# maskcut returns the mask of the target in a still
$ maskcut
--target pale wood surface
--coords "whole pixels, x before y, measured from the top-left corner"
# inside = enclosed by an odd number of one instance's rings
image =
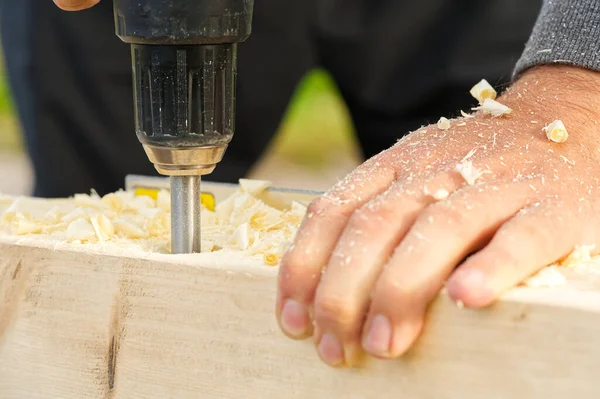
[[[575,276],[567,286],[549,289],[516,289],[498,304],[482,312],[459,309],[442,295],[431,310],[427,329],[416,348],[401,361],[372,361],[357,370],[332,370],[320,362],[310,342],[292,342],[279,332],[273,315],[276,269],[255,265],[200,265],[174,257],[147,260],[0,243],[0,399],[208,398],[264,399],[323,398],[395,399],[400,398],[600,398],[600,285],[596,276]]]

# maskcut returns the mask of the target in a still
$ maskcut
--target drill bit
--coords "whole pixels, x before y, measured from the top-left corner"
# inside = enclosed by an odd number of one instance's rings
[[[171,254],[201,253],[201,208],[200,204],[201,188],[201,176],[170,176],[171,192]]]

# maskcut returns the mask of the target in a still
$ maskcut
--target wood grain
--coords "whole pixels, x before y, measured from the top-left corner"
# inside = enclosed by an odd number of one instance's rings
[[[600,398],[600,384],[596,383],[600,361],[600,285],[596,276],[574,275],[567,286],[550,289],[516,289],[486,311],[458,309],[443,295],[432,305],[426,329],[417,346],[405,358],[395,361],[370,361],[359,369],[332,369],[320,363],[311,342],[294,342],[281,335],[273,316],[276,270],[260,265],[210,265],[157,261],[6,244],[0,244],[0,399],[42,399],[233,398],[238,399],[353,398],[375,399],[420,398],[487,398]]]

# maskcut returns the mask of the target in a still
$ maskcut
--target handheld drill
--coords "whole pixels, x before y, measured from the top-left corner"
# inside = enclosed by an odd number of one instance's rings
[[[221,160],[234,134],[235,122],[235,92],[237,60],[237,44],[246,40],[251,32],[254,0],[114,0],[116,34],[121,40],[131,45],[136,133],[149,159],[160,174],[171,177],[171,253],[192,253],[201,251],[200,206],[200,190],[201,176],[210,174]]]

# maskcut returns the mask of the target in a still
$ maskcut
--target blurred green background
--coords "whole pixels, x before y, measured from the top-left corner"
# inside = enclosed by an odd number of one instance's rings
[[[273,146],[273,151],[296,163],[311,168],[319,168],[331,161],[343,157],[357,157],[358,151],[351,120],[344,103],[332,79],[326,71],[318,69],[311,72],[300,82]]]
[[[10,90],[7,82],[6,81],[2,63],[0,63],[0,150],[7,151],[22,150],[22,144],[20,138],[20,131],[17,120],[15,116],[13,104],[11,99]]]
[[[280,129],[270,149],[270,153],[283,157],[287,161],[309,169],[318,170],[331,161],[332,157],[348,156],[356,158],[357,150],[351,122],[345,106],[331,77],[323,70],[313,70],[300,83],[292,100]],[[1,63],[0,66],[0,151],[13,153],[17,151],[23,151],[19,124],[16,118],[10,92]],[[332,154],[331,148],[335,149],[335,154]]]

